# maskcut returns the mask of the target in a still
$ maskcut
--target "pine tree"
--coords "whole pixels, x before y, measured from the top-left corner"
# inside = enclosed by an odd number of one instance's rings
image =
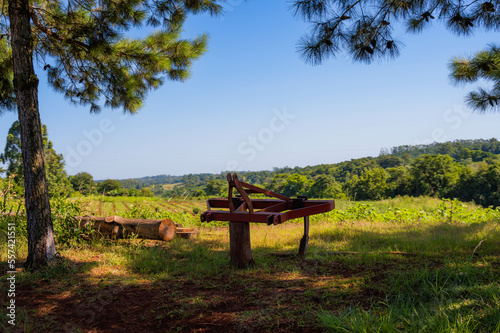
[[[306,60],[314,64],[319,64],[329,57],[344,49],[357,61],[370,62],[377,58],[393,57],[398,55],[401,42],[395,38],[394,30],[398,25],[394,23],[402,22],[407,32],[417,33],[422,31],[434,21],[442,21],[450,31],[459,35],[469,36],[475,29],[496,30],[500,29],[500,1],[452,0],[448,1],[434,0],[423,0],[419,1],[397,0],[392,1],[380,0],[369,0],[365,1],[355,0],[340,1],[336,0],[294,0],[293,5],[296,15],[300,15],[306,20],[313,23],[309,34],[301,39],[300,48]]]
[[[469,93],[466,98],[466,102],[471,108],[476,109],[482,112],[495,111],[500,111],[499,107],[500,95],[500,47],[491,44],[487,49],[479,52],[473,56],[468,58],[454,58],[450,65],[451,73],[451,77],[454,82],[458,84],[475,82],[480,79],[493,82],[492,88],[489,91],[481,87]]]
[[[11,177],[15,184],[20,185],[23,183],[23,178],[22,155],[21,151],[20,130],[20,125],[18,121],[15,121],[9,129],[4,150],[4,151],[0,156],[0,162],[7,165],[6,173],[7,177]]]
[[[65,165],[63,155],[61,154],[57,154],[53,148],[53,144],[49,140],[44,152],[44,156],[46,163],[47,171],[47,181],[49,193],[49,197],[53,198],[56,197],[66,198],[70,196],[73,191],[73,187],[64,168]]]
[[[369,0],[365,1],[357,0],[294,0],[293,5],[296,15],[300,15],[307,21],[312,22],[310,33],[299,40],[299,50],[306,61],[316,65],[344,50],[356,61],[369,63],[378,58],[393,58],[398,56],[402,42],[395,37],[401,33],[395,30],[401,27],[406,28],[406,32],[419,33],[436,21],[440,21],[453,33],[464,36],[470,36],[475,30],[496,31],[500,30],[500,0],[452,0],[448,1],[436,0],[422,0],[418,1],[404,0]],[[452,66],[452,78],[459,82],[473,82],[479,77],[494,81],[493,88],[489,91],[480,88],[477,92],[470,93],[466,99],[469,106],[480,111],[499,111],[498,102],[500,81],[498,71],[498,47],[490,47],[488,51],[481,52],[471,59],[454,59]],[[495,66],[479,68],[475,66],[489,66],[495,61]]]
[[[0,105],[3,109],[12,108],[16,103],[20,125],[28,235],[28,256],[25,267],[32,268],[45,265],[56,255],[43,152],[42,129],[38,106],[38,79],[34,70],[34,59],[48,71],[49,84],[64,95],[72,104],[89,105],[91,112],[99,112],[103,106],[121,109],[132,114],[138,110],[148,91],[161,85],[165,77],[174,80],[184,80],[188,77],[191,63],[205,52],[207,38],[203,35],[192,40],[182,39],[180,35],[182,26],[188,14],[203,13],[218,14],[222,10],[217,0],[98,0],[37,1],[21,0],[2,0],[0,27]],[[144,38],[128,38],[123,36],[133,28],[141,28],[146,26],[158,28]]]
[[[62,154],[57,154],[53,147],[53,143],[48,138],[48,133],[46,125],[42,125],[42,138],[47,176],[47,182],[50,197],[68,197],[73,191],[71,183],[64,168],[64,159]],[[4,153],[0,155],[0,162],[7,164],[6,176],[11,178],[16,188],[17,193],[22,193],[22,185],[24,181],[23,170],[21,138],[20,135],[20,125],[19,121],[15,121],[10,128],[7,137]]]

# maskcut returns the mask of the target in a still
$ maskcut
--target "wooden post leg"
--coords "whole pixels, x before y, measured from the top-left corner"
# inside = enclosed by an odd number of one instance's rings
[[[308,244],[309,236],[308,237],[309,229],[309,216],[305,216],[307,217],[304,217],[304,233],[303,237],[300,242],[299,252],[298,255],[300,256],[304,256],[306,252]]]
[[[241,268],[251,265],[255,264],[253,257],[251,249],[250,236],[250,226],[248,222],[229,222],[230,244],[230,255],[231,263]]]

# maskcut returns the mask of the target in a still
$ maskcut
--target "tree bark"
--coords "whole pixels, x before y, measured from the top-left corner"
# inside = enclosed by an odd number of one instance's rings
[[[230,244],[230,257],[231,263],[241,268],[251,265],[255,264],[253,257],[251,248],[250,237],[250,226],[248,222],[229,222]]]
[[[28,0],[8,0],[14,75],[14,86],[18,111],[18,116],[21,128],[21,144],[24,174],[25,201],[27,216],[28,256],[24,267],[31,269],[46,265],[56,254],[51,215],[44,163],[42,133],[38,102],[38,79],[34,72],[33,61],[33,40],[31,32],[31,26]]]

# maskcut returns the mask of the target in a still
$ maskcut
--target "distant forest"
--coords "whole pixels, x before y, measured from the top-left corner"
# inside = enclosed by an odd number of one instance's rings
[[[493,138],[488,140],[458,140],[450,142],[411,146],[407,145],[381,149],[379,157],[365,157],[333,164],[324,164],[313,166],[275,168],[271,171],[238,171],[241,180],[289,196],[306,195],[312,198],[348,198],[352,200],[376,200],[404,195],[413,196],[425,195],[446,198],[455,198],[465,201],[472,201],[484,206],[500,206],[500,142]],[[150,195],[168,197],[210,197],[225,196],[227,192],[226,172],[219,174],[190,174],[182,176],[161,175],[157,176],[119,180],[120,186],[108,191],[108,195]]]

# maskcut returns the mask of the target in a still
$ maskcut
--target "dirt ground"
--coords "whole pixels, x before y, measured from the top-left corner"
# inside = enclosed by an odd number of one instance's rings
[[[212,277],[206,281],[192,282],[182,278],[139,285],[111,285],[102,280],[91,284],[77,274],[68,281],[55,282],[49,278],[28,284],[22,284],[16,292],[16,305],[25,312],[24,318],[18,313],[21,323],[11,332],[24,332],[23,325],[31,332],[243,332],[322,332],[315,312],[321,309],[332,310],[343,308],[347,304],[356,304],[368,309],[375,301],[384,299],[384,294],[378,289],[354,282],[370,276],[371,285],[384,279],[384,272],[391,267],[386,266],[366,271],[361,267],[350,267],[338,262],[325,263],[313,260],[300,259],[300,274],[283,273],[278,276],[271,276],[254,271],[246,277],[231,282],[224,276]],[[276,258],[276,260],[299,260],[295,258]]]

